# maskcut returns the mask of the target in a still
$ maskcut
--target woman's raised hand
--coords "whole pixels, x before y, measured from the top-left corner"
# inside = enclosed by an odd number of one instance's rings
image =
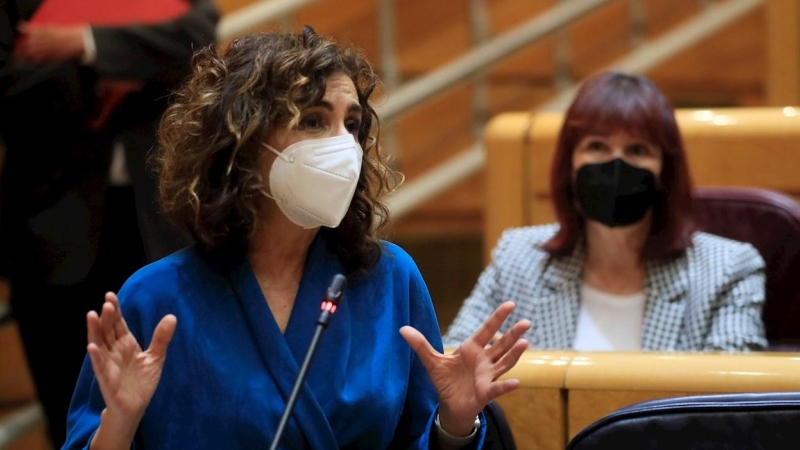
[[[88,343],[87,349],[93,369],[106,405],[105,415],[112,415],[117,419],[137,425],[152,397],[159,382],[166,355],[167,347],[173,336],[177,321],[176,317],[170,314],[161,319],[155,330],[149,348],[144,352],[128,328],[121,314],[117,297],[114,293],[108,292],[105,297],[100,316],[94,311],[87,313]]]
[[[502,324],[515,307],[514,302],[505,302],[496,309],[474,334],[450,354],[442,354],[435,350],[420,332],[409,326],[401,328],[400,332],[421,360],[438,392],[440,425],[448,434],[466,436],[472,431],[475,417],[489,401],[515,389],[519,386],[519,381],[515,379],[498,380],[499,377],[509,371],[517,362],[522,354],[528,347],[528,342],[520,338],[531,325],[529,320],[521,320],[515,324],[497,340],[493,340]]]

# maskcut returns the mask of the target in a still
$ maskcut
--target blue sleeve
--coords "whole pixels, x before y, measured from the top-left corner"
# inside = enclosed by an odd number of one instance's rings
[[[67,416],[67,437],[61,450],[74,449],[88,449],[95,432],[100,424],[100,417],[105,405],[103,397],[93,371],[91,362],[87,353],[80,372],[69,408]],[[138,314],[131,314],[132,306],[126,300],[131,285],[130,280],[120,291],[118,296],[123,314],[129,329],[136,337],[137,341],[142,344],[142,335],[139,331],[141,328]],[[131,448],[136,449],[135,441]]]
[[[434,418],[438,407],[438,395],[423,364],[414,351],[406,343],[405,348],[409,351],[410,366],[406,401],[402,413],[400,422],[396,431],[391,448],[426,449],[435,448]],[[443,351],[441,334],[432,300],[426,285],[414,261],[401,249],[391,244],[387,244],[395,260],[396,270],[405,275],[406,283],[394,283],[398,291],[405,285],[405,292],[395,292],[395,298],[406,297],[409,310],[409,324],[423,334],[431,345],[439,352]],[[481,428],[471,448],[481,448],[485,435],[486,426],[484,417],[481,413]],[[398,339],[403,339],[397,330]]]
[[[84,361],[69,408],[67,419],[67,437],[62,449],[88,449],[93,436],[100,423],[100,415],[105,406],[104,402],[92,370],[91,362],[87,356]]]

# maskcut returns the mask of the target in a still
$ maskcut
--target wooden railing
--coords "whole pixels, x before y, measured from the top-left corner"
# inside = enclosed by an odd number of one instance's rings
[[[698,353],[614,353],[544,352],[530,351],[525,353],[518,364],[506,377],[518,378],[522,383],[518,389],[497,399],[513,431],[517,448],[521,450],[563,450],[570,439],[586,426],[618,409],[631,404],[651,399],[715,393],[800,391],[800,354],[770,353],[728,354]]]
[[[568,74],[568,82],[578,81],[647,43],[652,43],[668,31],[701,14],[704,5],[724,5],[732,2],[653,0],[619,0],[610,2],[562,32],[519,51],[486,69],[489,116],[508,111],[524,110],[541,105],[558,93],[559,75]],[[442,175],[431,170],[453,159],[465,149],[473,147],[473,85],[462,83],[448,93],[410,112],[390,128],[395,131],[398,167],[406,174],[411,195],[398,199],[394,209],[398,213],[411,211],[393,224],[394,236],[455,233],[479,235],[483,216],[484,173],[480,168],[483,159],[474,151],[453,164],[460,175],[448,177],[459,184],[443,190]],[[765,52],[767,23],[763,8],[759,7],[686,52],[647,72],[675,103],[707,104],[765,104],[767,62]],[[395,34],[396,60],[400,84],[416,80],[468,53],[473,38],[469,23],[469,2],[432,2],[428,0],[405,0],[395,3]],[[264,24],[263,30],[278,26],[295,29],[302,24],[311,24],[319,31],[358,44],[383,75],[386,69],[382,64],[378,2],[371,0],[352,0],[345,9],[333,0],[314,2],[295,12],[290,19]],[[559,4],[558,0],[504,0],[485,3],[490,36],[499,36]],[[224,13],[232,15],[259,0],[217,0]],[[779,40],[785,53],[779,57],[789,65],[797,58],[791,58],[793,41],[788,33]],[[433,188],[417,189],[419,180],[432,172],[437,176]],[[400,91],[399,87],[378,104],[392,110]],[[416,203],[431,190],[442,193],[419,207]],[[780,10],[786,9],[793,0],[769,0],[770,4],[782,4]],[[776,29],[793,31],[791,23]],[[646,13],[637,20],[635,10]],[[747,64],[730,64],[746,60]]]

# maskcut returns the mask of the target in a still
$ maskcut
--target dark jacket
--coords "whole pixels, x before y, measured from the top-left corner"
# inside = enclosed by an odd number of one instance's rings
[[[0,218],[0,252],[7,274],[22,273],[56,285],[74,284],[85,278],[96,259],[112,144],[118,140],[124,145],[137,201],[137,212],[146,244],[146,251],[151,260],[177,249],[181,242],[158,215],[155,200],[155,179],[145,166],[147,156],[154,146],[157,123],[167,104],[169,96],[191,73],[191,56],[196,49],[214,43],[219,14],[212,0],[192,0],[189,12],[175,19],[156,24],[92,28],[97,51],[96,60],[87,67],[75,62],[39,67],[12,64],[3,78],[4,89],[0,101],[0,137],[6,144],[6,157],[2,180],[2,214]],[[99,108],[96,92],[99,80],[138,80],[144,87],[126,96],[100,130],[86,126]],[[15,8],[20,19],[31,17],[40,0],[16,0]]]

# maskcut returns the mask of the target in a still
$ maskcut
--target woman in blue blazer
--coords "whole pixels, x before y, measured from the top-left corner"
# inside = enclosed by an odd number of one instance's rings
[[[279,444],[290,449],[481,447],[486,429],[481,410],[490,400],[519,386],[517,379],[497,380],[516,363],[528,343],[520,338],[530,323],[520,320],[495,346],[485,346],[514,307],[506,302],[453,354],[443,355],[441,337],[430,296],[414,262],[401,248],[379,239],[377,233],[388,215],[379,197],[395,184],[395,176],[377,151],[378,118],[368,100],[379,80],[360,53],[320,36],[307,27],[301,34],[257,34],[236,39],[221,54],[209,47],[194,57],[194,74],[162,118],[159,137],[161,154],[160,194],[166,213],[198,243],[141,269],[128,280],[117,296],[109,292],[100,314],[88,313],[89,351],[71,405],[66,448],[209,449],[265,449],[273,438],[316,328],[324,292],[334,274],[346,274],[349,282],[322,338]]]

